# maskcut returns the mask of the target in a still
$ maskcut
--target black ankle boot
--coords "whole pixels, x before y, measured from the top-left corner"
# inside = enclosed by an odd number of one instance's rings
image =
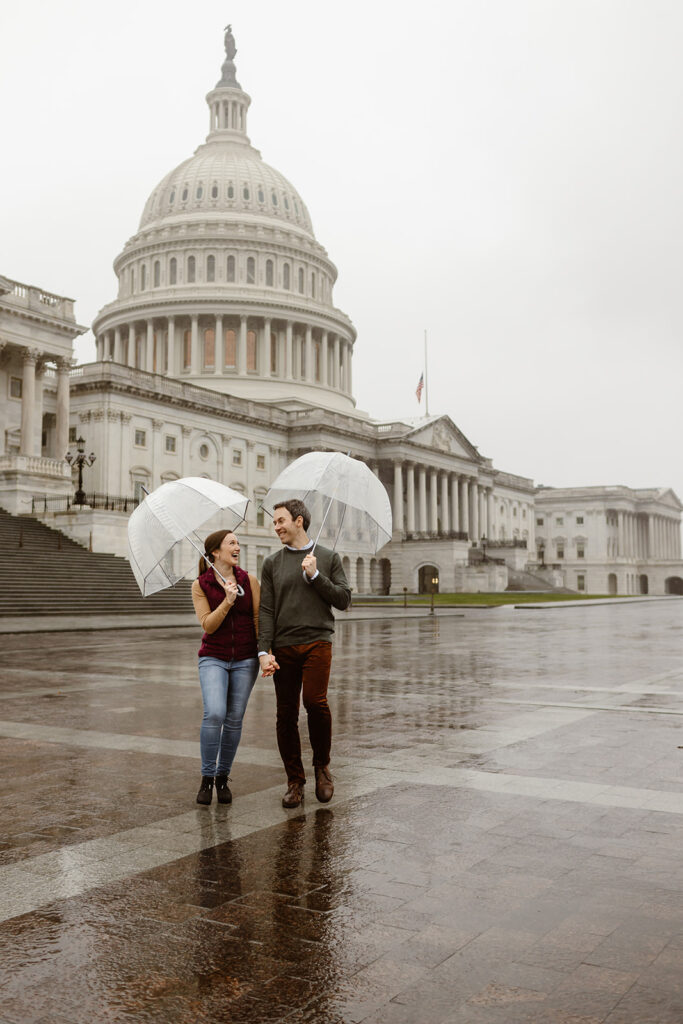
[[[223,774],[215,776],[215,785],[218,802],[222,804],[232,804],[232,794],[228,785],[229,779],[228,774]]]
[[[202,781],[196,800],[197,803],[205,805],[211,805],[214,782],[214,777],[202,776]]]

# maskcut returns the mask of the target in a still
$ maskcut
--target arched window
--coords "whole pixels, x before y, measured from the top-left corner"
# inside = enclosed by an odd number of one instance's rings
[[[170,259],[169,270],[169,283],[173,285],[177,284],[177,261],[175,257]]]
[[[235,282],[235,257],[231,254],[227,259],[227,282]]]
[[[277,195],[274,190],[271,195],[273,207],[278,205],[278,199]]]
[[[211,198],[213,199],[217,199],[218,197],[218,187],[215,183],[211,189]]]
[[[194,256],[189,256],[187,263],[187,283],[194,283],[196,276],[196,261]]]
[[[188,189],[189,188],[185,187],[182,192],[181,197],[182,201],[184,202],[187,200],[188,196]]]
[[[235,192],[233,184],[229,184],[227,190],[227,198],[231,200],[235,198],[234,197]]]
[[[160,286],[160,263],[158,260],[154,262],[153,278],[154,286],[155,288]]]
[[[259,186],[258,193],[258,199],[259,203],[264,203],[265,201],[265,195],[263,189]]]
[[[247,371],[256,371],[256,332],[251,330],[247,332]]]
[[[277,335],[275,332],[271,332],[270,341],[270,371],[273,375],[277,373]]]
[[[250,199],[250,191],[246,183],[243,187],[243,198],[246,202]]]
[[[208,328],[204,330],[203,361],[204,369],[214,369],[215,365],[215,330],[212,328]]]
[[[140,284],[141,290],[146,290],[146,273],[147,269],[144,263],[141,268],[141,279]]]
[[[254,257],[248,257],[247,262],[247,275],[246,279],[249,284],[255,284],[255,261]]]
[[[232,329],[226,329],[224,333],[225,357],[225,368],[235,368],[236,364],[236,332]]]
[[[273,261],[269,258],[266,262],[266,286],[272,287],[274,282],[274,268]]]
[[[290,265],[286,262],[283,267],[283,287],[285,290],[289,290],[291,286],[290,275]]]
[[[303,268],[299,268],[298,275],[298,287],[299,293],[304,294],[304,272]]]
[[[196,190],[196,199],[198,200],[202,198],[203,196],[203,186],[199,185]]]
[[[315,299],[316,293],[316,277],[315,273],[311,273],[311,294]]]
[[[210,255],[207,257],[206,268],[206,278],[207,282],[215,282],[215,256]]]
[[[192,334],[190,329],[185,329],[183,337],[183,367],[186,371],[191,368]]]

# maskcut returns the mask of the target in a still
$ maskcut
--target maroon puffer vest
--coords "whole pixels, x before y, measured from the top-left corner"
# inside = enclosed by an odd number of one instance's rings
[[[236,581],[244,589],[244,595],[238,598],[224,620],[216,631],[210,634],[204,633],[198,655],[215,657],[225,661],[242,660],[258,656],[253,616],[253,601],[248,572],[236,566],[234,570]],[[213,570],[208,570],[197,578],[207,598],[212,611],[222,603],[225,597],[225,591],[213,574]]]

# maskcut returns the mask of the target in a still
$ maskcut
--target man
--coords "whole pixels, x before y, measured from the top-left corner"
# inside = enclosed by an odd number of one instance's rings
[[[351,601],[351,592],[337,553],[318,545],[312,554],[313,542],[307,536],[311,516],[302,500],[290,499],[276,505],[273,514],[274,527],[283,548],[265,559],[262,571],[258,647],[261,669],[264,676],[274,675],[277,709],[277,742],[288,778],[288,789],[282,801],[285,808],[299,807],[303,799],[305,780],[298,726],[299,704],[302,691],[313,755],[317,799],[324,803],[332,799],[334,787],[329,768],[331,741],[331,715],[327,699],[334,620],[332,607],[345,610]]]

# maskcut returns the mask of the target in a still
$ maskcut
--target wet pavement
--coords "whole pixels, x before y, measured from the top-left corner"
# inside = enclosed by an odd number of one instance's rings
[[[466,611],[461,617],[342,622],[338,628],[330,696],[334,719],[333,769],[338,789],[331,805],[317,804],[311,779],[302,811],[283,810],[284,778],[275,745],[272,682],[260,679],[251,700],[233,777],[234,805],[200,808],[193,802],[199,781],[198,736],[201,702],[196,675],[196,629],[3,636],[0,654],[0,1024],[84,1024],[224,1022],[334,1024],[681,1024],[683,1017],[683,600],[533,612],[507,608]]]

